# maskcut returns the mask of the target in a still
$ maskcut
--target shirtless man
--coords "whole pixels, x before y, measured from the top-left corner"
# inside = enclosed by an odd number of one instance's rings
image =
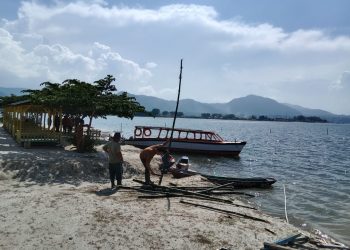
[[[146,148],[142,150],[140,154],[140,158],[145,168],[145,182],[147,185],[151,184],[150,175],[150,174],[155,175],[156,175],[150,166],[150,163],[154,156],[157,154],[161,155],[162,154],[166,151],[165,148],[165,144],[168,142],[166,142],[162,144],[153,145]]]

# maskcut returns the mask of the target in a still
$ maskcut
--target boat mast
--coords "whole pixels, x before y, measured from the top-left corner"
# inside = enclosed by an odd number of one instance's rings
[[[183,59],[181,59],[180,64],[180,69],[179,82],[178,93],[176,107],[173,121],[171,133],[168,146],[168,152],[166,153],[167,155],[169,154],[172,142],[174,129],[175,128],[175,124],[177,116],[179,101],[181,89],[182,75],[182,71],[183,67],[182,65]],[[161,176],[160,177],[158,186],[159,184],[160,186],[163,178],[164,173],[168,170],[164,167],[168,167],[167,166],[163,166],[163,168],[161,172]],[[163,163],[164,165],[164,162]]]
[[[181,88],[182,76],[182,68],[183,70],[182,63],[183,59],[181,59],[180,65],[180,69],[179,82],[178,93],[176,107],[173,121],[172,128],[171,132],[170,139],[168,147],[168,150],[170,150],[172,142],[174,129],[177,116],[179,101]]]

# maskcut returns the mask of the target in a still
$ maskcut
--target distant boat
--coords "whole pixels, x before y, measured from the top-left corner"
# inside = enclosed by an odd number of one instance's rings
[[[201,175],[211,182],[218,184],[226,184],[232,182],[235,189],[236,188],[270,188],[276,181],[277,180],[271,177],[266,178],[262,177],[245,178],[241,178],[225,177],[202,174]]]
[[[170,152],[178,152],[202,154],[219,156],[236,157],[239,155],[246,143],[245,141],[233,141],[235,142],[224,141],[217,133],[210,131],[187,129],[174,129]],[[128,139],[125,139],[125,144],[141,148],[145,148],[149,146],[162,143],[170,139],[172,128],[162,127],[136,126],[134,131],[134,135]]]

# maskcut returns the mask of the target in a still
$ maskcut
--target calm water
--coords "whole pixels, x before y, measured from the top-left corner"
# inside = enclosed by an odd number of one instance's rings
[[[284,203],[283,184],[285,185],[287,198],[287,208],[289,220],[300,226],[305,223],[309,227],[316,228],[350,246],[350,125],[265,122],[208,120],[196,119],[178,119],[175,127],[211,130],[218,132],[225,139],[230,140],[239,139],[246,140],[247,144],[241,153],[238,160],[221,157],[208,158],[204,156],[190,156],[193,169],[205,173],[241,177],[272,176],[278,179],[272,190],[252,190],[258,196],[254,201],[265,211],[275,216],[284,217]],[[122,119],[109,116],[107,120],[95,120],[93,126],[106,131],[118,131],[122,130],[125,137],[131,136],[135,125],[172,126],[172,119],[160,118],[145,118],[137,117],[132,120]]]

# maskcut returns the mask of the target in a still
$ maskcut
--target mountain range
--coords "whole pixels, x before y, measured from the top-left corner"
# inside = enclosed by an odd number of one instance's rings
[[[196,101],[192,99],[181,99],[179,105],[179,112],[183,112],[186,116],[200,116],[202,113],[233,114],[239,117],[249,117],[253,115],[258,116],[262,115],[270,117],[279,117],[288,118],[301,115],[306,116],[317,116],[330,122],[341,123],[350,123],[350,116],[333,114],[333,113],[319,109],[311,109],[296,105],[281,103],[269,98],[253,95],[247,95],[249,96],[234,99],[226,103],[204,103]],[[161,111],[174,111],[176,106],[176,101],[167,100],[151,96],[141,95],[136,95],[128,94],[131,96],[135,97],[137,101],[149,111],[156,108]]]
[[[311,109],[292,104],[280,103],[270,98],[253,95],[247,95],[249,96],[234,99],[226,103],[204,103],[196,101],[192,99],[181,99],[179,105],[179,112],[183,112],[187,116],[199,116],[203,113],[229,114],[233,114],[239,117],[249,117],[253,115],[258,116],[262,115],[270,117],[280,117],[287,118],[301,115],[306,116],[316,116],[329,121],[329,122],[344,123],[350,123],[350,116],[342,115],[337,115],[330,112],[318,109]],[[175,110],[176,102],[177,101],[167,100],[151,96],[128,94],[131,96],[135,97],[137,101],[149,111],[153,109],[158,109],[161,111],[168,111],[170,112]],[[0,87],[0,96],[6,96],[11,94],[20,95],[22,94],[20,88],[6,88]]]

